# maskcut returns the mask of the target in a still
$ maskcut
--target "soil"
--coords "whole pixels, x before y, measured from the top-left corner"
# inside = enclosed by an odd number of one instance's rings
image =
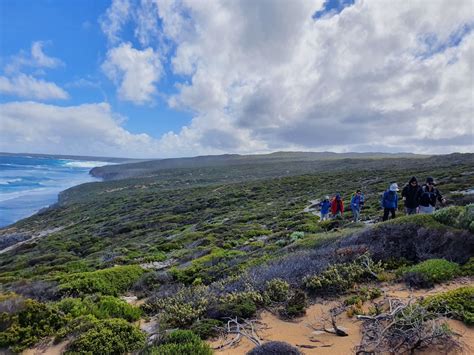
[[[345,338],[330,333],[314,331],[310,325],[320,328],[322,322],[327,330],[333,327],[327,317],[331,308],[341,304],[344,298],[339,300],[319,303],[309,307],[305,316],[291,322],[282,320],[268,311],[261,312],[259,319],[263,328],[256,333],[265,342],[276,340],[286,342],[297,347],[304,354],[324,354],[345,355],[354,353],[354,348],[358,345],[361,338],[361,322],[355,318],[349,318],[344,311],[337,318],[337,326],[349,334]],[[387,297],[405,300],[423,297],[430,295],[473,284],[474,278],[470,277],[463,277],[435,287],[429,290],[410,290],[403,284],[381,284],[377,285]],[[463,345],[463,349],[456,354],[469,354],[474,353],[474,328],[468,327],[462,322],[448,319],[448,323],[454,332],[460,335],[460,340]],[[240,342],[233,347],[215,351],[216,354],[229,355],[236,355],[245,354],[256,345],[246,338],[242,338]],[[222,337],[209,342],[212,348],[216,348],[232,339]],[[438,349],[427,349],[417,353],[421,354],[439,354]],[[365,303],[363,308],[367,309],[370,304]],[[316,347],[307,349],[305,346]]]

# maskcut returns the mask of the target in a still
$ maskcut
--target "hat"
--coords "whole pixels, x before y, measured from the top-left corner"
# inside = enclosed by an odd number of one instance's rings
[[[392,183],[389,188],[390,191],[395,191],[393,192],[398,191],[399,191],[399,189],[397,183]]]
[[[435,185],[435,183],[433,177],[427,177],[426,182],[427,184],[431,184]]]
[[[341,198],[340,194],[338,192],[335,196],[336,200],[340,200]]]
[[[325,197],[325,200],[329,200],[329,196],[327,194]]]
[[[416,182],[418,182],[416,177],[414,175],[409,181],[409,183]]]

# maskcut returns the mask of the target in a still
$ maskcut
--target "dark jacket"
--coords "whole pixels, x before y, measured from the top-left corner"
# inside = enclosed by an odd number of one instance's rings
[[[397,209],[398,207],[398,196],[397,192],[388,190],[386,190],[383,195],[382,200],[382,206],[383,208],[392,209]]]
[[[442,196],[438,189],[437,190],[434,186],[430,192],[429,189],[427,185],[423,185],[420,190],[419,193],[418,202],[419,200],[419,205],[422,206],[426,207],[433,206],[433,208],[436,204],[436,200],[437,200],[442,203]]]
[[[403,188],[401,196],[405,198],[405,199],[404,203],[406,208],[417,208],[419,205],[419,197],[421,193],[421,186],[418,185],[414,186],[410,185],[412,184],[408,184]]]

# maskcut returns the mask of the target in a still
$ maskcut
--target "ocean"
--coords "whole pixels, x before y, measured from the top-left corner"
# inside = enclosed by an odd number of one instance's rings
[[[57,202],[59,192],[76,185],[99,180],[89,175],[90,168],[111,164],[103,161],[92,161],[68,159],[60,159],[49,157],[19,155],[17,156],[0,156],[0,227],[5,227],[21,219],[32,215],[41,209]]]

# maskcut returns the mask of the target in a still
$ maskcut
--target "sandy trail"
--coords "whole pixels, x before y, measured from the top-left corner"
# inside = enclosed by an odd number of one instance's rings
[[[354,318],[349,318],[345,312],[337,316],[337,326],[342,328],[348,333],[348,337],[340,337],[333,334],[314,332],[307,324],[317,324],[321,319],[329,314],[330,309],[341,303],[344,297],[337,301],[330,301],[312,305],[308,308],[305,316],[293,322],[284,321],[267,311],[262,312],[259,319],[265,327],[258,334],[264,342],[275,340],[286,342],[294,346],[303,345],[318,346],[313,349],[298,347],[303,354],[330,354],[341,355],[354,354],[354,347],[359,344],[361,337],[361,322]],[[464,277],[435,287],[429,290],[409,290],[404,284],[378,285],[382,290],[385,296],[405,300],[423,297],[473,284],[474,278]],[[474,354],[474,328],[470,328],[461,322],[454,320],[447,320],[452,330],[462,336],[460,339],[464,346],[458,354]],[[219,350],[215,350],[216,354],[229,355],[238,355],[245,354],[256,345],[244,337],[235,347]],[[211,347],[215,348],[227,342],[231,338],[221,338],[210,342]],[[431,350],[424,350],[421,354],[439,354],[439,352]],[[371,304],[367,301],[363,307],[366,308]],[[330,324],[326,322],[326,328],[331,328]]]

